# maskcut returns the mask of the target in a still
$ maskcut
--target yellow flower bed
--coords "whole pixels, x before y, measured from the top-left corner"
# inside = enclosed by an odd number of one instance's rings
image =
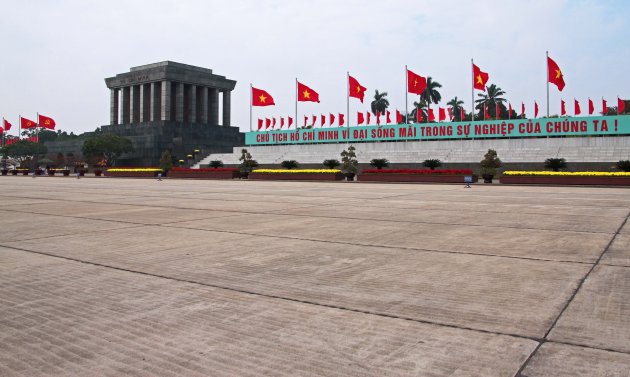
[[[337,169],[259,169],[251,171],[254,173],[281,173],[302,174],[330,174],[341,173],[341,171]]]
[[[571,177],[569,176],[580,177],[586,177],[590,176],[595,177],[630,177],[630,172],[598,172],[594,171],[574,172],[565,172],[543,171],[505,171],[502,175],[511,176],[564,176]]]
[[[106,172],[160,172],[163,170],[159,168],[111,168],[106,170],[108,171]]]

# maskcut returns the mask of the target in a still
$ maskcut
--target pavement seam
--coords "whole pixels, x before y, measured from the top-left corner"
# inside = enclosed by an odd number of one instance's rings
[[[566,302],[564,306],[554,320],[542,339],[539,340],[539,343],[535,349],[521,366],[514,376],[515,377],[527,377],[521,374],[532,359],[537,353],[540,348],[547,342],[554,342],[547,339],[550,333],[556,325],[557,323],[573,301],[587,279],[598,265],[601,260],[608,250],[627,222],[630,217],[630,211],[611,238],[609,242],[592,265],[583,278],[579,280],[576,288],[573,293]],[[585,346],[589,348],[601,349],[606,350],[606,349],[583,345],[577,345],[580,346]],[[559,343],[573,345],[572,343],[556,342],[554,343]],[[617,351],[619,353],[623,353],[625,352]]]

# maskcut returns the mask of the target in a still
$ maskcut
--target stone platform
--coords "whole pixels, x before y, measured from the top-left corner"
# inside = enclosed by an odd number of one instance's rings
[[[324,182],[202,181],[0,176],[4,199],[0,214],[0,376],[422,376],[590,376],[630,376],[630,196],[627,188],[527,187],[477,184],[471,190],[455,185],[436,185]]]

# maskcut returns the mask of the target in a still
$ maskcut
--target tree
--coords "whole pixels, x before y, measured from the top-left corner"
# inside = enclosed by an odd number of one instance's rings
[[[461,110],[462,106],[464,103],[461,99],[460,101],[456,95],[455,97],[448,102],[447,103],[448,106],[452,107],[453,119],[455,121],[463,121],[463,119],[461,119]]]
[[[378,169],[379,170],[385,167],[389,167],[389,162],[387,159],[383,158],[384,159],[373,159],[370,161],[370,165]]]
[[[488,105],[488,112],[490,116],[494,118],[498,118],[496,112],[496,105],[498,102],[500,109],[500,113],[507,113],[507,109],[504,103],[507,100],[501,97],[506,94],[501,88],[496,86],[495,84],[491,84],[490,86],[486,86],[486,92],[477,94],[479,98],[474,102],[478,104],[474,107],[479,110],[479,115],[482,120],[484,116],[484,104]],[[499,116],[502,114],[498,114]]]
[[[409,120],[413,123],[417,122],[417,112],[421,110],[422,119],[426,119],[428,118],[428,114],[426,109],[427,105],[424,99],[421,98],[419,102],[413,102],[413,109],[410,113],[409,116]]]
[[[425,91],[421,95],[421,99],[425,101],[425,103],[427,110],[428,115],[428,109],[431,103],[438,104],[441,100],[441,94],[437,89],[443,87],[439,82],[435,81],[429,76],[427,79],[427,85]],[[428,116],[423,118],[428,122]]]
[[[381,115],[385,115],[386,111],[389,106],[389,102],[386,98],[387,96],[387,92],[378,93],[380,92],[376,89],[374,99],[371,103],[371,111],[375,116],[380,113]]]
[[[212,160],[214,161],[210,161],[209,166],[216,169],[224,166],[224,163],[220,160]]]
[[[251,154],[246,150],[248,149],[242,149],[241,154],[242,152],[240,159],[239,157],[239,161],[241,161],[240,168],[241,172],[247,173],[251,172],[251,170],[259,165],[257,161],[253,159]]]
[[[423,165],[431,170],[433,170],[438,167],[442,166],[442,162],[438,159],[428,159],[423,162]]]
[[[26,140],[20,140],[10,145],[4,146],[2,150],[3,155],[14,158],[21,166],[23,162],[33,159],[33,160],[37,161],[39,156],[47,154],[47,147],[43,145]]]
[[[623,171],[628,172],[630,172],[630,160],[621,160],[616,163],[616,168]]]
[[[171,152],[167,150],[162,153],[162,154],[159,161],[159,165],[162,170],[165,174],[169,172],[168,171],[172,169],[173,165],[172,157]]]
[[[548,158],[547,160],[546,158],[544,165],[546,169],[551,169],[556,172],[567,167],[567,163],[565,159],[563,158]]]
[[[299,165],[299,163],[295,160],[286,160],[281,162],[281,166],[286,169],[293,169],[298,167]]]
[[[328,159],[323,161],[323,165],[328,168],[330,169],[334,169],[340,165],[340,163],[338,160],[334,159]]]
[[[356,158],[356,154],[355,152],[356,148],[350,145],[347,149],[341,152],[342,166],[342,170],[347,173],[354,174],[357,172],[358,161]]]
[[[129,139],[119,136],[111,134],[102,134],[97,136],[87,139],[82,146],[82,151],[83,155],[89,158],[102,156],[107,166],[111,166],[115,165],[117,159],[124,153],[128,153],[133,152],[134,149],[132,143]]]
[[[487,153],[484,155],[484,159],[480,163],[481,168],[480,171],[482,176],[488,175],[492,176],[496,173],[496,169],[502,166],[502,162],[498,157],[496,150],[489,149]]]

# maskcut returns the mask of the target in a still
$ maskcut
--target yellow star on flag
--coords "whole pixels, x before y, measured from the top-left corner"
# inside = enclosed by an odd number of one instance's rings
[[[306,89],[303,93],[304,98],[308,98],[306,99],[310,98],[310,91],[309,93]]]
[[[416,87],[418,82],[417,78],[414,82],[414,87]]]
[[[483,84],[483,80],[480,74],[479,76],[478,74],[477,79],[477,83],[482,84]]]
[[[359,86],[361,85],[357,86],[357,93],[361,93],[361,86]]]
[[[558,69],[556,71],[556,79],[561,77],[562,75],[561,71]]]
[[[259,99],[261,103],[265,103],[267,97],[263,96],[265,95],[261,95],[260,94]]]

